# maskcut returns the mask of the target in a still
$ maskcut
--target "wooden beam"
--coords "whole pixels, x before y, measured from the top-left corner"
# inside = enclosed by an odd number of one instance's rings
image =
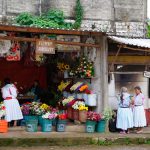
[[[28,27],[13,26],[7,25],[0,25],[0,31],[4,31],[17,32],[21,32],[36,33],[40,33],[51,34],[66,35],[86,35],[101,36],[105,34],[103,32],[89,31],[85,31],[73,29],[69,30],[57,29],[44,28]]]
[[[91,47],[100,48],[100,45],[96,44],[81,43],[77,42],[71,42],[61,41],[53,40],[54,41],[56,44],[67,45],[80,46],[87,47]],[[18,37],[4,36],[0,36],[0,39],[5,40],[12,40],[16,41],[31,42],[36,42],[37,38],[32,38]],[[52,40],[50,40],[48,41],[52,41]]]
[[[150,63],[150,56],[118,56],[114,64],[130,64],[130,65],[134,64],[145,65],[149,65]],[[108,62],[110,65],[113,61],[114,63],[115,56],[108,56]]]

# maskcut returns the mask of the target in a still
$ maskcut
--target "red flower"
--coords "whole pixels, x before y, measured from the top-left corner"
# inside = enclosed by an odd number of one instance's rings
[[[4,110],[6,109],[5,106],[2,106],[1,109]]]

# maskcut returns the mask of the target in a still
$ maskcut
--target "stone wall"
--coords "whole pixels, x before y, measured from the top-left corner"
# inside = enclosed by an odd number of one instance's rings
[[[145,29],[145,24],[147,9],[146,10],[147,0],[81,0],[82,4],[84,8],[84,18],[81,29],[84,30],[92,30],[108,32],[116,35],[127,36],[140,37],[144,37],[146,32]],[[24,1],[18,0],[0,0],[0,14],[1,16],[3,11],[8,16],[14,16],[22,12],[30,12],[34,14],[40,14],[40,12],[45,12],[51,8],[57,8],[63,10],[69,21],[72,21],[74,16],[74,9],[76,2],[75,0],[41,0],[41,4],[39,0],[22,0]]]

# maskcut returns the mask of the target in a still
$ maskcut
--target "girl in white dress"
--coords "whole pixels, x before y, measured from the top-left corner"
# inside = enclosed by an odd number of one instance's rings
[[[128,133],[129,133],[129,129],[132,128],[133,128],[133,114],[131,106],[130,108],[131,104],[131,101],[130,94],[127,93],[127,88],[125,87],[123,87],[122,86],[120,99],[119,106],[117,113],[117,128],[123,130],[119,133],[126,134],[126,130],[127,132]]]
[[[137,86],[137,87],[134,88],[136,96],[135,94],[134,99],[134,107],[133,111],[134,119],[134,127],[138,128],[137,129],[137,133],[141,133],[142,132],[142,128],[146,126],[146,117],[143,104],[144,104],[144,100],[145,100],[144,96],[141,91],[141,88]]]
[[[8,122],[14,121],[14,126],[18,125],[17,124],[17,120],[23,119],[23,117],[19,103],[17,99],[16,100],[17,94],[17,90],[14,84],[11,84],[9,79],[5,79],[5,85],[2,89],[2,96],[4,100],[4,104],[6,108],[6,114],[5,118],[7,121]]]

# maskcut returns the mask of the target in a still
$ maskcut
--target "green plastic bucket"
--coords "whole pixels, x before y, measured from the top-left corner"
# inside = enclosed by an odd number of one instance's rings
[[[104,133],[105,131],[106,125],[106,121],[104,120],[102,120],[97,123],[96,131],[100,133]]]
[[[66,126],[67,121],[65,120],[58,120],[57,125],[56,129],[57,127],[57,132],[65,132]]]
[[[38,120],[38,116],[30,115],[26,115],[28,116],[24,116],[24,118],[25,122],[29,120]]]
[[[26,122],[26,131],[29,132],[37,132],[38,130],[38,120],[29,120],[27,121]]]
[[[43,119],[42,122],[41,128],[42,132],[51,132],[52,130],[52,120],[48,119]]]
[[[94,133],[95,131],[96,126],[96,122],[94,121],[87,120],[86,123],[86,132],[89,133]]]
[[[42,122],[43,120],[42,116],[38,116],[38,122],[40,126],[42,126]]]

